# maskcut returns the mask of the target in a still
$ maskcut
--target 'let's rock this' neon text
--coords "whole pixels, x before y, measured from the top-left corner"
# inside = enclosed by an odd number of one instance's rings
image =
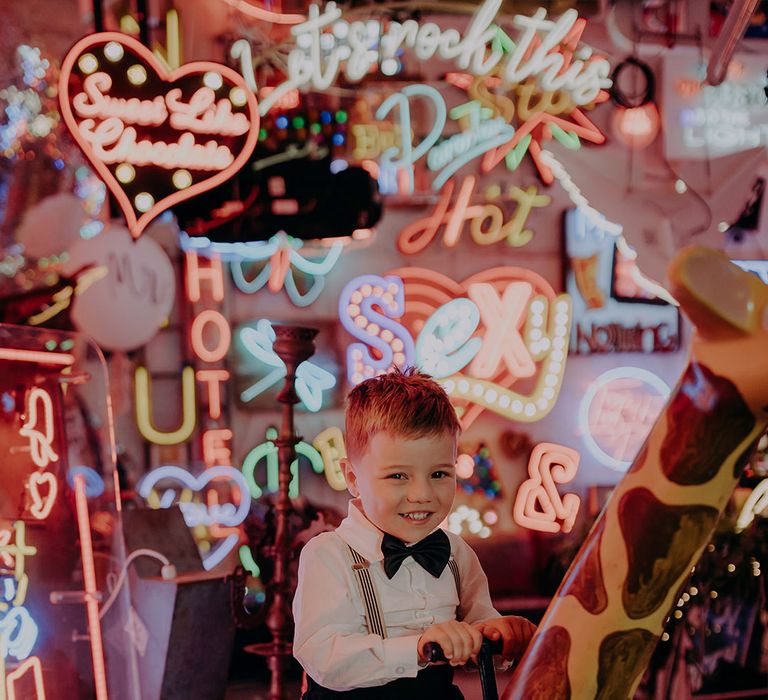
[[[516,15],[511,21],[519,33],[514,42],[514,49],[508,53],[494,42],[499,31],[493,22],[501,6],[501,0],[486,0],[473,17],[463,35],[455,28],[444,29],[431,22],[421,24],[412,19],[401,22],[392,21],[378,30],[378,51],[372,51],[368,23],[364,21],[347,22],[334,2],[328,2],[322,10],[316,5],[310,5],[307,20],[290,28],[296,43],[287,60],[288,79],[269,94],[259,105],[262,115],[285,93],[298,88],[324,90],[332,85],[342,70],[347,81],[356,82],[364,78],[375,66],[394,59],[402,49],[412,50],[417,58],[424,61],[437,57],[454,62],[459,69],[481,76],[497,70],[505,82],[516,84],[534,75],[543,91],[566,91],[577,106],[592,102],[601,90],[611,86],[608,60],[592,56],[588,49],[576,56],[566,69],[564,55],[551,52],[570,32],[578,18],[576,10],[568,10],[555,21],[546,19],[546,9],[540,8],[531,16]],[[335,37],[343,37],[327,55],[323,50],[324,37],[332,28]],[[245,55],[241,47],[235,45],[232,54]],[[243,66],[244,73],[248,74],[253,67]]]

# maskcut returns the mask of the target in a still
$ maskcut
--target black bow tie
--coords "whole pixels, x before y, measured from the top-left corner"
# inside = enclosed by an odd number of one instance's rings
[[[407,546],[399,539],[385,532],[380,549],[384,555],[383,564],[386,575],[391,579],[396,573],[405,559],[410,556],[427,571],[436,578],[439,578],[449,561],[451,550],[449,538],[442,529],[438,529],[432,534],[411,546]]]

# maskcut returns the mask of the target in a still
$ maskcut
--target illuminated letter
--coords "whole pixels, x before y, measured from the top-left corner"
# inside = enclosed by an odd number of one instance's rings
[[[196,376],[197,380],[207,384],[208,404],[208,410],[209,416],[213,419],[218,419],[221,415],[221,393],[220,384],[227,381],[231,375],[226,369],[203,369],[196,372]]]
[[[480,378],[492,378],[497,372],[499,364],[503,357],[509,370],[514,376],[519,378],[532,376],[536,371],[536,367],[518,331],[522,317],[532,294],[532,285],[528,282],[511,282],[506,287],[501,298],[490,283],[477,283],[469,286],[468,295],[477,305],[486,328],[486,332],[481,349],[475,357],[470,368],[472,376]]]
[[[216,255],[211,257],[208,267],[200,267],[198,255],[190,251],[185,252],[186,264],[187,297],[193,304],[201,300],[201,281],[206,280],[210,283],[213,299],[218,302],[224,301],[224,292],[223,271],[220,257]]]
[[[231,462],[231,450],[226,446],[226,442],[232,439],[232,431],[228,429],[212,429],[204,432],[202,437],[203,455],[205,464],[208,468],[218,465],[229,465]]]
[[[480,338],[471,338],[479,325],[480,315],[476,304],[467,299],[457,298],[438,308],[427,320],[416,341],[416,352],[417,364],[426,372],[436,378],[450,376],[465,367],[479,351],[483,342]]]
[[[8,673],[5,682],[7,686],[7,700],[40,700],[46,700],[45,690],[41,664],[39,658],[35,656],[31,656],[25,660],[14,670]],[[21,695],[17,696],[16,691],[16,681],[20,679],[31,670],[34,686],[34,698],[30,697],[26,691]],[[29,682],[25,682],[23,686],[28,686]]]
[[[32,503],[29,509],[31,514],[38,520],[44,520],[48,517],[56,499],[58,488],[58,483],[55,475],[49,472],[41,473],[37,472],[30,475],[28,482],[28,488]],[[39,486],[47,483],[48,489],[47,494],[43,497],[40,493]]]
[[[193,321],[190,329],[191,343],[194,351],[199,358],[206,362],[213,363],[223,359],[229,348],[231,340],[231,333],[228,321],[220,312],[212,309],[207,309],[200,312]],[[212,349],[206,347],[204,336],[205,327],[207,323],[212,323],[218,328],[219,334],[217,345]]]
[[[546,532],[571,532],[580,504],[580,498],[571,492],[561,498],[555,484],[571,482],[576,474],[581,456],[576,450],[552,443],[542,443],[533,448],[528,465],[529,478],[519,488],[513,510],[513,518],[518,525]],[[542,510],[536,510],[537,503]],[[562,521],[562,525],[556,521]]]
[[[334,426],[326,429],[317,435],[311,444],[322,456],[326,478],[329,484],[334,490],[341,491],[346,490],[346,482],[340,464],[340,460],[345,459],[347,455],[343,434],[339,428]]]
[[[143,437],[154,444],[163,445],[172,445],[179,444],[187,440],[194,430],[196,421],[195,394],[195,373],[193,367],[185,367],[182,371],[182,422],[179,428],[174,431],[162,432],[156,429],[152,424],[149,374],[146,368],[139,366],[135,372],[135,394],[137,421],[137,425]]]
[[[365,343],[352,343],[347,350],[347,372],[349,382],[354,385],[366,379],[388,371],[394,366],[406,366],[414,363],[415,349],[411,335],[401,324],[393,320],[404,313],[405,305],[403,281],[398,277],[392,276],[382,277],[374,275],[365,275],[354,279],[346,285],[340,296],[339,307],[340,321],[349,333]],[[369,349],[368,345],[372,346],[380,356],[378,360]],[[373,305],[380,307],[384,314],[374,311]]]
[[[23,426],[19,429],[19,434],[29,439],[31,455],[32,460],[38,468],[46,468],[50,462],[58,461],[58,456],[54,451],[51,445],[54,439],[53,408],[51,397],[47,390],[34,386],[27,395],[26,420]],[[40,406],[40,419],[43,424],[43,431],[39,430],[37,426],[38,420],[38,402]]]
[[[398,150],[395,146],[387,149],[381,154],[381,164],[382,168],[389,166],[397,168],[403,168],[407,175],[407,192],[412,193],[414,189],[413,170],[413,164],[426,154],[429,149],[437,142],[445,124],[447,111],[445,101],[441,94],[433,87],[426,85],[409,85],[400,92],[391,95],[381,103],[375,114],[377,120],[383,120],[394,107],[399,107],[401,144],[401,157],[395,161]],[[412,141],[412,130],[409,103],[410,96],[421,96],[431,100],[435,110],[435,121],[428,135],[414,148]]]
[[[5,659],[11,656],[18,660],[22,660],[29,656],[37,639],[38,631],[37,625],[27,610],[21,606],[14,606],[8,610],[0,620],[0,658]]]

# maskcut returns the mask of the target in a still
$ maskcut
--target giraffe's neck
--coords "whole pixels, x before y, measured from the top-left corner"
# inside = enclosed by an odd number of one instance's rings
[[[708,540],[748,460],[751,450],[768,423],[768,333],[758,325],[754,333],[730,334],[718,340],[695,342],[691,361],[641,451],[590,532],[551,603],[528,650],[502,699],[533,699],[599,698],[615,700],[632,696],[683,585]],[[705,311],[697,307],[700,320]]]

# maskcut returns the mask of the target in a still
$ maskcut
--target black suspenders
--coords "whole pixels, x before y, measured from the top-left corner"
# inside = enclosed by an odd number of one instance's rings
[[[384,617],[378,595],[369,570],[370,563],[347,543],[348,552],[352,562],[351,566],[357,583],[359,593],[365,609],[366,626],[369,633],[378,635],[385,639],[387,638]],[[449,568],[453,576],[457,592],[460,599],[460,577],[458,565],[452,555],[448,563]]]

